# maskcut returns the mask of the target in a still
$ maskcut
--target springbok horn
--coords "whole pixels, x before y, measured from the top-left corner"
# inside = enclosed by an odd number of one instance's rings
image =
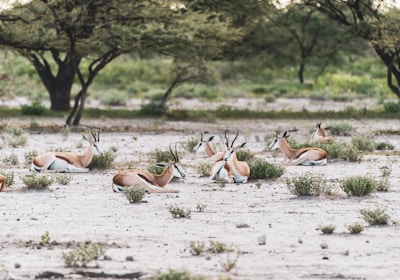
[[[177,144],[175,144],[175,152],[176,158],[176,162],[179,162],[179,157],[177,151]]]
[[[232,142],[231,147],[233,147],[233,145],[237,138],[239,133],[239,132],[237,129],[235,137]]]
[[[203,133],[201,131],[201,137],[200,141],[203,141]]]
[[[175,162],[177,162],[176,156],[174,154],[172,150],[171,144],[169,145],[170,151],[171,153]]]
[[[229,148],[229,142],[227,136],[227,130],[225,130],[225,136],[226,142],[225,143],[227,148]]]

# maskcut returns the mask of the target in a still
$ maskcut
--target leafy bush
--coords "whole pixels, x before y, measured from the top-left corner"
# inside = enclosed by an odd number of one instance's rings
[[[131,187],[125,188],[124,192],[126,197],[130,203],[141,203],[146,193],[146,190],[143,188],[139,186],[135,186]]]
[[[14,166],[19,164],[19,160],[16,154],[13,153],[7,156],[4,156],[2,160],[3,162],[3,163],[12,165]]]
[[[105,248],[101,245],[89,242],[82,242],[78,247],[68,252],[62,252],[62,256],[64,263],[67,267],[86,267],[91,261],[96,260],[105,253]]]
[[[247,162],[253,159],[254,158],[254,154],[250,152],[250,151],[246,149],[241,149],[243,150],[238,150],[236,154],[239,161],[243,161]]]
[[[361,208],[360,213],[363,219],[370,225],[385,225],[389,224],[390,220],[390,219],[389,215],[384,211],[386,211],[385,207],[381,206],[382,205],[377,205],[377,206],[374,210],[368,209],[362,209]]]
[[[61,185],[67,185],[71,182],[73,178],[72,174],[66,173],[62,173],[64,174],[57,174],[55,177],[56,182]]]
[[[355,129],[349,124],[344,122],[340,122],[335,124],[334,123],[331,127],[330,132],[332,135],[340,136],[339,135],[347,136],[351,135],[351,132]]]
[[[358,150],[363,151],[374,151],[376,146],[376,143],[372,140],[370,136],[364,135],[360,135],[352,138],[352,143]]]
[[[29,188],[27,189],[36,189],[41,190],[46,189],[53,183],[53,179],[44,175],[38,175],[34,173],[30,173],[22,177],[22,180],[24,184]]]
[[[11,172],[0,172],[0,174],[6,177],[6,185],[9,187],[13,185],[14,183],[14,171],[9,171]]]
[[[168,150],[164,150],[156,149],[148,154],[149,160],[153,162],[159,163],[164,162],[169,162],[174,160],[174,159],[170,151]]]
[[[39,153],[35,150],[30,150],[32,151],[27,151],[24,153],[25,163],[30,164],[32,162],[33,158],[35,158],[38,154]]]
[[[383,141],[385,142],[380,142],[376,144],[376,149],[379,150],[394,150],[394,145],[387,141]]]
[[[204,252],[205,248],[205,243],[201,241],[191,241],[189,245],[189,251],[192,255],[197,256],[201,255]]]
[[[391,101],[383,103],[384,109],[385,112],[392,113],[398,113],[400,110],[400,102],[398,101]]]
[[[104,105],[115,106],[124,106],[127,104],[128,98],[126,92],[125,92],[113,90],[110,91],[105,93],[100,96],[100,103]]]
[[[163,173],[165,169],[165,167],[154,165],[150,165],[147,167],[147,171],[148,171],[153,174],[159,175]]]
[[[249,161],[250,172],[250,176],[249,179],[272,179],[280,177],[284,174],[285,170],[285,168],[284,167],[280,165],[272,164],[264,160],[257,158],[253,158],[253,159]]]
[[[321,225],[316,229],[322,230],[320,231],[324,234],[332,234],[336,228],[334,225],[330,224],[328,225]]]
[[[110,150],[105,152],[101,155],[94,155],[92,159],[92,160],[88,166],[89,169],[95,169],[93,168],[104,169],[109,169],[113,168],[115,158],[115,154],[111,151]]]
[[[33,105],[21,105],[21,113],[24,115],[43,115],[45,114],[47,110],[45,106],[40,103],[39,101],[36,101],[31,104]]]
[[[327,187],[322,177],[314,174],[310,172],[305,173],[297,176],[286,180],[286,184],[289,191],[293,194],[299,196],[318,196],[326,192]]]
[[[171,214],[173,218],[190,218],[191,214],[191,212],[190,210],[181,208],[177,206],[170,205],[168,208],[169,213]]]
[[[368,177],[362,176],[351,176],[351,177],[344,179],[340,184],[341,189],[348,194],[355,196],[365,196],[376,191],[377,182],[373,179]]]
[[[364,225],[360,223],[356,222],[352,224],[351,224],[346,227],[350,232],[350,233],[354,234],[358,234],[362,232],[364,229]]]
[[[202,176],[205,177],[210,176],[211,171],[213,166],[213,164],[208,162],[200,162],[196,167],[197,172]]]

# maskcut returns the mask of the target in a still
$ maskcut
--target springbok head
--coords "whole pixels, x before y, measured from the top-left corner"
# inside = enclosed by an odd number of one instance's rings
[[[321,122],[317,122],[315,129],[312,134],[312,139],[314,139],[318,137],[319,136],[319,132],[321,129]]]
[[[199,134],[201,135],[200,142],[193,148],[193,152],[196,153],[201,152],[199,151],[203,151],[205,150],[205,146],[214,139],[214,136],[210,136],[206,141],[203,137],[203,133]]]
[[[82,134],[83,139],[87,142],[89,143],[92,148],[93,152],[94,152],[100,155],[103,155],[103,151],[99,145],[99,141],[100,141],[99,137],[100,133],[100,128],[97,129],[97,132],[95,132],[91,127],[90,129],[90,139],[89,139],[84,135]]]
[[[225,161],[229,160],[236,151],[241,148],[245,146],[246,142],[244,142],[241,144],[234,147],[233,145],[237,138],[239,133],[238,129],[234,138],[231,143],[230,145],[229,142],[227,135],[227,131],[225,130],[225,140],[226,147],[227,149],[223,158],[224,162]]]
[[[283,136],[278,136],[277,132],[276,134],[275,132],[275,137],[273,141],[272,141],[268,147],[269,150],[275,150],[280,148],[279,145],[279,140],[282,139],[288,138],[290,135],[289,136],[288,131],[286,131],[281,135]]]
[[[171,153],[174,160],[168,164],[171,166],[172,164],[173,168],[173,175],[174,177],[178,177],[185,178],[186,175],[184,171],[181,166],[181,165],[177,151],[177,147],[175,143],[175,153],[172,149],[171,145],[169,146],[170,150]]]

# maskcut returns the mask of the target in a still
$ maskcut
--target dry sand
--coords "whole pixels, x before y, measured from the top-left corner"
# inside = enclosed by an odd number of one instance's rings
[[[271,163],[284,164],[285,160],[281,152],[273,153],[265,150],[275,130],[298,128],[298,132],[291,135],[300,141],[308,138],[316,121],[248,121],[197,123],[156,120],[111,121],[105,120],[99,122],[82,122],[88,125],[100,125],[104,131],[101,135],[101,145],[104,151],[117,146],[116,168],[109,170],[94,170],[84,174],[73,174],[73,181],[67,186],[52,184],[47,191],[26,191],[20,177],[30,172],[24,158],[25,153],[34,150],[41,152],[62,148],[80,153],[87,147],[79,147],[81,134],[73,131],[65,142],[61,133],[27,134],[28,142],[25,147],[12,148],[1,142],[0,158],[15,153],[21,163],[17,167],[0,162],[1,172],[15,171],[15,184],[0,194],[0,279],[31,279],[45,271],[60,272],[68,278],[81,279],[79,275],[73,274],[75,268],[65,268],[61,255],[68,250],[66,243],[87,241],[107,243],[106,258],[92,262],[84,270],[119,274],[135,272],[146,273],[140,279],[146,279],[158,271],[187,270],[193,275],[202,275],[209,279],[399,279],[400,229],[395,226],[369,226],[359,235],[349,234],[346,226],[355,222],[363,222],[358,210],[383,205],[393,220],[400,220],[400,194],[398,157],[377,153],[364,156],[361,163],[338,161],[331,162],[325,167],[286,166],[286,173],[278,180],[264,180],[259,188],[254,180],[242,185],[229,184],[222,188],[205,177],[199,177],[196,166],[207,159],[204,154],[193,154],[183,149],[187,141],[199,137],[200,131],[207,131],[218,136],[213,142],[217,150],[222,148],[222,134],[225,129],[241,131],[238,142],[247,141],[246,148]],[[130,204],[123,194],[112,193],[111,180],[119,168],[130,165],[144,168],[148,165],[146,154],[157,149],[166,150],[171,143],[182,143],[178,147],[182,163],[187,175],[185,179],[172,181],[169,187],[181,191],[176,194],[149,194],[145,196],[146,203]],[[309,172],[321,174],[331,186],[338,187],[340,179],[355,175],[368,175],[379,179],[381,166],[389,166],[393,169],[389,179],[391,187],[389,192],[380,192],[364,198],[343,197],[335,199],[321,198],[297,198],[286,189],[285,179]],[[236,265],[229,273],[221,266],[237,256],[236,252],[217,254],[206,253],[194,257],[189,250],[190,241],[202,241],[208,246],[211,241],[225,243],[240,252]],[[351,120],[351,125],[357,129],[352,134],[372,133],[382,129],[400,130],[398,120],[373,120],[359,121]],[[190,219],[174,219],[167,209],[172,204],[192,211]],[[400,136],[380,135],[373,138],[377,141],[389,141],[399,150]],[[324,235],[316,227],[329,224],[337,226],[334,234]],[[56,245],[40,246],[41,237],[47,231]],[[22,125],[30,120],[2,120],[10,125]],[[39,120],[61,127],[64,122],[60,120]],[[117,126],[125,126],[128,132],[110,132]],[[265,235],[266,245],[259,245],[257,238]],[[196,206],[207,205],[203,212],[197,212]],[[351,137],[342,137],[342,141],[350,141]],[[320,120],[325,124],[334,122],[327,120]]]

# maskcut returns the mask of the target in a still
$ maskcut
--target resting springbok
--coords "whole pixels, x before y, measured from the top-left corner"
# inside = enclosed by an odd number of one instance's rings
[[[214,136],[210,136],[206,141],[203,137],[203,133],[201,133],[201,135],[200,142],[193,148],[193,152],[196,153],[200,153],[198,152],[204,151],[208,157],[216,162],[222,160],[225,154],[224,152],[217,152],[211,147],[210,143],[214,138]]]
[[[330,143],[335,141],[335,139],[331,137],[326,135],[325,130],[328,130],[332,128],[330,127],[321,128],[321,122],[317,122],[315,129],[312,135],[312,140],[315,142],[326,142]]]
[[[89,143],[88,147],[84,153],[80,155],[72,152],[47,152],[37,156],[32,161],[31,170],[38,173],[43,172],[87,172],[90,170],[87,167],[90,163],[95,153],[102,155],[103,153],[102,149],[98,145],[100,140],[99,139],[100,129],[98,129],[97,133],[90,129],[91,138],[87,139],[84,134],[82,136],[85,141]]]
[[[226,145],[227,149],[224,156],[222,161],[218,161],[213,167],[210,176],[211,180],[220,180],[224,181],[228,183],[246,183],[248,178],[250,175],[250,169],[247,163],[243,161],[238,161],[236,154],[237,150],[243,147],[247,143],[245,142],[233,148],[234,143],[238,136],[238,131],[237,131],[234,139],[230,145],[225,130]],[[227,164],[227,168],[225,167]]]
[[[4,175],[0,174],[0,191],[3,191],[5,189],[6,185],[6,177]]]
[[[281,137],[276,134],[275,138],[269,146],[268,146],[270,150],[272,150],[280,148],[284,154],[289,160],[289,165],[297,165],[318,166],[324,166],[327,164],[327,160],[328,156],[327,152],[322,149],[314,147],[310,147],[297,149],[294,149],[290,147],[286,140],[289,136],[286,130]]]
[[[113,181],[112,186],[114,192],[124,192],[125,187],[135,186],[139,186],[144,188],[147,192],[152,193],[175,193],[180,191],[176,190],[168,189],[164,188],[172,179],[174,177],[179,177],[184,178],[186,175],[181,166],[177,152],[176,147],[175,148],[175,154],[174,154],[170,145],[170,151],[173,157],[174,161],[165,164],[159,163],[155,164],[158,166],[166,167],[162,174],[158,175],[151,173],[147,171],[135,169],[122,171],[118,173],[113,177]]]

